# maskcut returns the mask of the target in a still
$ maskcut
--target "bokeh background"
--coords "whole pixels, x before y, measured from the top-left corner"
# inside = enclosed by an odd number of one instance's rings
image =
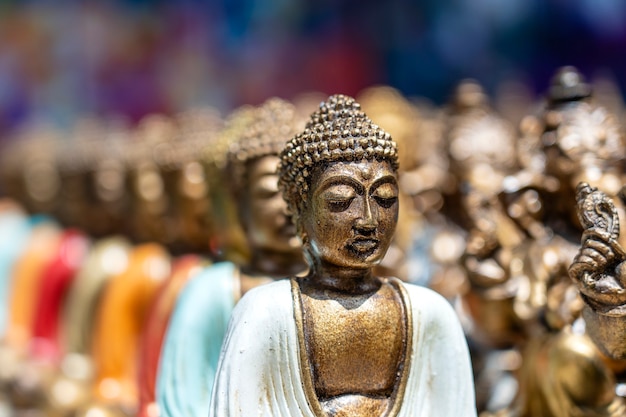
[[[197,105],[212,105],[224,112],[244,103],[256,104],[273,95],[289,98],[306,91],[355,94],[367,85],[390,84],[409,96],[421,96],[442,104],[457,81],[465,77],[477,78],[492,95],[502,84],[512,80],[524,82],[534,93],[544,91],[555,68],[569,63],[577,66],[588,76],[612,77],[623,89],[626,75],[626,2],[619,0],[425,0],[417,1],[385,0],[162,0],[74,1],[66,0],[0,1],[0,139],[20,125],[38,120],[68,127],[79,115],[124,116],[135,122],[148,113],[172,113]]]

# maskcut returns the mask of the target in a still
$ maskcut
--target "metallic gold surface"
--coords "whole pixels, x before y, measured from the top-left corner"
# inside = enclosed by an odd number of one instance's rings
[[[172,140],[176,133],[174,121],[169,117],[153,115],[143,119],[133,134],[132,141],[127,150],[128,176],[127,191],[131,197],[130,210],[131,217],[129,222],[130,232],[133,239],[139,242],[158,242],[169,245],[173,238],[171,209],[172,197],[166,193],[163,175],[153,155],[153,150],[159,146]]]
[[[62,136],[60,132],[50,126],[36,125],[26,129],[17,136],[10,147],[3,149],[1,167],[8,194],[24,205],[29,212],[40,213],[53,213],[58,207],[60,194],[61,182],[57,164],[58,150],[57,144]]]
[[[603,193],[582,182],[577,189],[578,213],[582,224],[585,228],[581,241],[581,248],[570,268],[570,275],[576,283],[586,303],[584,315],[589,335],[605,355],[614,360],[626,360],[626,278],[624,267],[626,253],[618,240],[620,236],[620,220],[614,203]]]
[[[227,117],[216,141],[203,149],[202,153],[206,166],[207,178],[215,225],[215,233],[210,242],[210,249],[215,258],[228,260],[238,263],[244,263],[250,258],[250,253],[242,227],[238,219],[238,207],[230,186],[230,176],[226,170],[229,160],[229,151],[233,145],[243,134],[248,125],[252,122],[255,110],[253,106],[242,106],[234,111]]]
[[[218,140],[222,122],[217,111],[210,108],[201,108],[179,114],[175,119],[176,129],[172,137],[155,145],[151,152],[163,179],[164,193],[170,198],[166,210],[171,226],[168,232],[170,236],[169,248],[176,253],[191,252],[199,253],[207,251],[210,241],[215,236],[214,211],[211,201],[209,173],[203,163],[202,148],[212,147]]]
[[[608,417],[616,417],[626,415],[626,405],[623,400],[615,395],[615,376],[607,366],[597,348],[588,336],[575,334],[568,331],[563,331],[556,335],[537,338],[529,343],[524,353],[525,364],[522,369],[519,408],[512,415],[523,417],[569,417],[573,416]]]
[[[588,186],[580,186],[576,199],[574,189],[581,178],[588,178],[610,195],[616,195],[619,190],[620,163],[624,150],[623,139],[611,116],[593,102],[590,89],[577,69],[565,67],[555,73],[545,107],[539,117],[531,116],[522,121],[518,153],[522,171],[506,179],[506,198],[509,214],[528,239],[513,251],[509,261],[511,276],[524,278],[515,292],[515,313],[522,321],[526,341],[519,345],[523,360],[519,378],[520,392],[514,404],[508,410],[496,415],[556,417],[575,416],[625,416],[624,400],[616,394],[616,374],[613,368],[620,368],[618,361],[605,358],[610,350],[615,355],[615,343],[623,345],[624,328],[614,323],[608,325],[589,316],[590,310],[597,314],[599,303],[616,303],[619,275],[615,270],[621,253],[619,213],[624,211],[621,204],[614,204],[604,195]],[[575,245],[583,225],[582,249]],[[586,325],[578,318],[583,307]]]

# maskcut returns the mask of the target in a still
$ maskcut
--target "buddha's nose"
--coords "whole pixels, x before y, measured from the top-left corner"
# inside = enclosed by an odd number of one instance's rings
[[[365,199],[363,206],[363,212],[361,216],[356,220],[355,227],[358,231],[369,232],[375,230],[378,224],[376,213],[373,212],[372,207],[369,200]]]

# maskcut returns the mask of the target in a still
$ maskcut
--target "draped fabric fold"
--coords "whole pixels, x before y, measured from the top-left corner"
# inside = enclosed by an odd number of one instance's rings
[[[222,351],[209,416],[214,417],[252,417],[256,416],[289,417],[320,417],[313,410],[320,408],[312,407],[304,387],[303,367],[300,361],[298,335],[290,281],[283,280],[253,290],[245,295],[234,310]],[[413,329],[409,374],[403,398],[398,398],[402,403],[395,416],[400,417],[475,417],[476,413],[471,366],[467,345],[457,317],[448,302],[431,290],[410,285],[404,285],[412,311]]]

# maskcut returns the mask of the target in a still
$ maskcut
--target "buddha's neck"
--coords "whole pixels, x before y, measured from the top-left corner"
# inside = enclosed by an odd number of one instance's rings
[[[253,276],[258,275],[262,275],[274,278],[282,278],[292,276],[305,270],[306,267],[303,259],[301,253],[295,252],[280,252],[255,248],[253,252],[252,258],[248,266],[245,270],[246,273]]]
[[[372,268],[360,268],[341,266],[331,264],[318,260],[312,263],[310,272],[306,278],[307,284],[315,288],[332,290],[339,292],[352,294],[356,295],[370,293],[375,291],[380,287],[381,283],[379,279],[373,275]]]

